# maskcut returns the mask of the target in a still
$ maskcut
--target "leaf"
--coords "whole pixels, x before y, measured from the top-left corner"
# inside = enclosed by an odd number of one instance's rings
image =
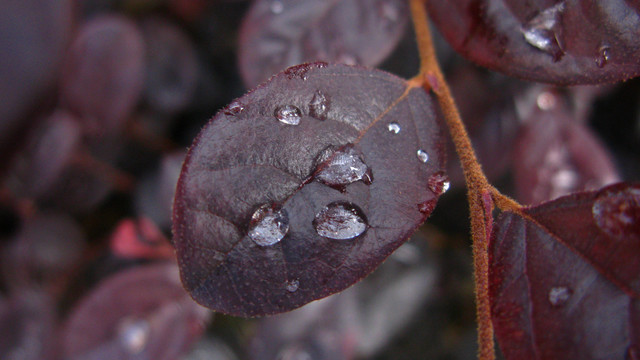
[[[390,54],[403,36],[409,18],[408,8],[405,0],[339,0],[335,1],[297,0],[256,0],[242,22],[239,43],[239,65],[242,76],[247,87],[253,87],[289,66],[311,61],[324,61],[376,66]]]
[[[637,60],[640,56],[640,6],[638,1],[619,0],[603,1],[570,0],[562,1],[526,2],[516,0],[457,0],[453,1],[427,1],[429,12],[436,26],[457,52],[480,65],[520,78],[560,85],[608,83],[624,80],[640,75],[640,64]]]
[[[405,81],[382,71],[347,66],[316,63],[290,68],[231,104],[215,116],[196,138],[185,161],[177,187],[173,218],[174,240],[183,283],[196,301],[214,310],[239,316],[255,316],[284,312],[345,289],[371,272],[417,228],[432,211],[438,196],[449,186],[443,171],[443,137],[432,99],[420,88],[413,88]]]
[[[209,317],[210,313],[190,300],[180,284],[175,263],[160,263],[151,265],[136,267],[117,274],[107,279],[80,302],[67,321],[63,332],[62,347],[65,359],[75,360],[86,359],[151,359],[166,360],[175,359],[186,352],[194,341],[198,339],[204,330],[203,324]]]
[[[490,246],[490,294],[492,301],[492,316],[499,344],[507,359],[542,359],[555,358],[578,359],[615,359],[634,358],[640,354],[640,224],[640,184],[621,183],[596,191],[575,194],[523,210],[522,215],[511,212],[502,213],[497,221],[495,235]]]

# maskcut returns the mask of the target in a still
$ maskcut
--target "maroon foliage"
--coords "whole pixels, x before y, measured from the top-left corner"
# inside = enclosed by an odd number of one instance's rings
[[[204,323],[210,314],[191,300],[182,288],[175,265],[170,263],[139,267],[117,274],[106,280],[82,301],[70,316],[65,328],[62,344],[65,359],[143,359],[172,360],[184,353],[201,334],[204,329]]]
[[[581,193],[565,197],[524,210],[524,216],[509,212],[503,213],[498,219],[496,232],[491,244],[490,257],[491,266],[490,279],[493,319],[499,343],[507,359],[536,359],[557,358],[588,359],[613,359],[634,358],[640,350],[640,200],[640,186],[621,183],[597,191]]]
[[[311,61],[324,61],[375,66],[386,58],[400,40],[408,22],[408,8],[405,0],[340,0],[336,1],[296,0],[260,0],[255,2],[243,22],[241,30],[239,56],[240,69],[246,86],[252,87],[290,66]]]
[[[254,91],[237,100],[213,118],[196,139],[183,166],[174,204],[174,240],[184,285],[198,302],[218,311],[238,315],[253,316],[283,312],[344,289],[371,272],[423,222],[433,208],[420,205],[434,203],[447,184],[440,172],[443,166],[443,139],[432,101],[421,88],[409,88],[408,83],[387,73],[356,67],[315,63],[290,68]],[[437,175],[437,181],[436,194],[429,189],[429,178]]]
[[[553,0],[536,2],[513,0],[457,0],[453,1],[427,1],[432,19],[444,36],[460,54],[479,64],[521,78],[557,84],[569,84],[613,82],[630,78],[640,74],[640,64],[637,60],[640,54],[640,5],[638,1],[621,0],[599,1],[573,0]]]

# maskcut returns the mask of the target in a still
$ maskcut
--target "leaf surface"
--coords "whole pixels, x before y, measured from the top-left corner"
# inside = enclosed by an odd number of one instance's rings
[[[239,65],[245,84],[249,87],[253,87],[278,72],[290,66],[311,61],[325,61],[374,66],[384,60],[399,42],[406,28],[409,17],[407,2],[402,0],[333,0],[327,1],[305,0],[256,0],[243,21],[240,34]]]
[[[428,1],[427,5],[434,23],[454,49],[467,58],[481,65],[519,78],[561,85],[607,83],[628,79],[640,75],[640,64],[637,60],[640,55],[640,2],[636,0],[591,1],[587,0],[554,0],[534,2],[513,0],[456,0],[452,1]]]
[[[497,221],[497,229],[490,245],[490,294],[492,301],[492,317],[500,346],[507,359],[546,359],[550,358],[611,359],[636,358],[640,352],[640,208],[640,185],[620,183],[597,191],[574,194],[524,210],[524,216],[511,212],[502,213]]]
[[[371,272],[427,218],[445,185],[442,132],[432,99],[420,88],[412,88],[406,81],[384,72],[356,67],[315,63],[291,68],[234,102],[214,117],[195,140],[184,163],[175,198],[173,219],[174,240],[183,283],[196,301],[212,309],[233,315],[254,316],[284,312],[345,289]]]

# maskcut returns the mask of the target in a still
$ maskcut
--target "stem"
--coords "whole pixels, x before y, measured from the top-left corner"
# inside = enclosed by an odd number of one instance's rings
[[[425,6],[426,0],[410,0],[411,11],[420,55],[420,73],[410,81],[421,81],[426,90],[431,90],[436,96],[443,113],[457,153],[460,160],[468,190],[467,196],[470,208],[471,226],[473,245],[474,271],[479,350],[478,354],[479,360],[491,360],[495,359],[493,326],[491,320],[491,312],[489,292],[489,268],[488,245],[493,219],[491,211],[493,207],[492,198],[501,210],[518,211],[521,207],[518,203],[504,195],[490,185],[478,161],[466,130],[447,84],[437,61],[429,27],[427,20],[428,16]]]

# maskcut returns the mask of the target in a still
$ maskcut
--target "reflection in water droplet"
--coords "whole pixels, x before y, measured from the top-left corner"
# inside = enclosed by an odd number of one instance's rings
[[[565,54],[559,42],[558,35],[560,18],[561,14],[564,9],[564,2],[561,2],[541,12],[522,27],[521,31],[526,41],[531,45],[551,55],[554,61],[558,61]]]
[[[278,121],[288,125],[298,125],[302,116],[301,110],[297,107],[292,105],[285,105],[275,108],[274,115]]]
[[[244,106],[240,103],[236,101],[232,101],[222,112],[226,115],[233,116],[237,115],[243,111],[244,110]]]
[[[143,320],[137,320],[133,321],[129,319],[125,319],[120,324],[118,332],[118,338],[124,349],[131,354],[137,354],[144,350],[148,342],[150,333],[150,327],[147,321]]]
[[[323,91],[318,90],[315,93],[309,104],[309,115],[313,117],[321,120],[325,120],[329,110],[330,102],[328,97]]]
[[[398,134],[401,130],[401,128],[399,124],[395,122],[392,122],[387,125],[388,131],[389,131],[395,134]]]
[[[631,240],[640,241],[640,185],[633,185],[626,187],[614,186],[609,188],[605,188],[597,197],[592,207],[592,215],[596,224],[601,231],[615,239],[631,241]]]
[[[286,290],[290,292],[295,292],[298,290],[299,286],[299,281],[297,280],[286,281]]]
[[[421,162],[425,163],[428,161],[429,157],[428,155],[424,150],[420,149],[416,152],[418,158]]]
[[[557,287],[553,287],[549,292],[548,297],[550,303],[554,306],[561,306],[565,304],[569,299],[572,293],[570,289],[564,286]]]
[[[364,214],[358,207],[353,204],[346,202],[335,202],[328,205],[318,213],[313,221],[313,225],[319,235],[327,238],[339,240],[345,240],[352,239],[364,233],[367,229],[367,225]]]
[[[275,210],[272,206],[265,204],[257,209],[252,216],[250,223],[250,229],[248,233],[249,237],[257,244],[261,246],[267,246],[272,245],[282,240],[289,230],[289,221],[287,212],[283,209],[279,210]]]
[[[270,5],[270,11],[274,14],[280,14],[283,12],[284,8],[284,6],[281,0],[273,0]]]
[[[373,179],[371,170],[365,163],[363,159],[364,155],[352,146],[348,145],[336,150],[332,146],[323,151],[316,161],[317,165],[315,174],[315,178],[325,184],[334,187],[343,187],[354,182],[361,180],[368,185],[372,183]]]
[[[610,51],[610,47],[606,45],[604,45],[599,48],[599,52],[598,55],[595,60],[596,64],[599,68],[603,68],[608,62],[610,59],[611,55]]]
[[[448,190],[450,186],[449,178],[443,171],[439,171],[429,177],[428,182],[428,187],[435,195],[440,196]]]

